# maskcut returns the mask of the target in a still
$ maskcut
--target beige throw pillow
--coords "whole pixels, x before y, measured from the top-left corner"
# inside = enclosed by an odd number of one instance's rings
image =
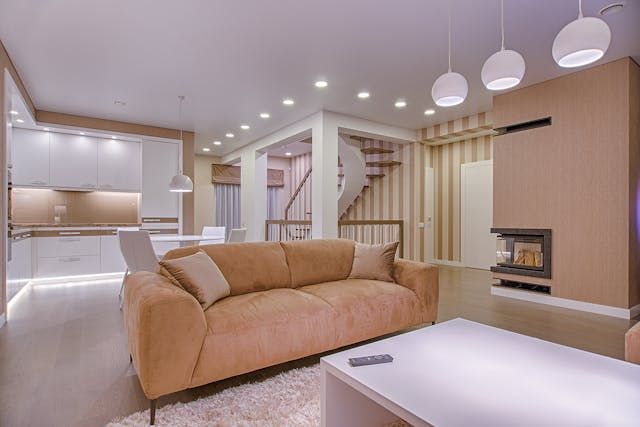
[[[371,245],[356,243],[353,264],[349,278],[354,279],[367,279],[393,282],[393,272],[395,256],[399,242],[394,242],[389,244]]]
[[[218,300],[227,296],[230,294],[230,286],[220,270],[213,260],[202,250],[194,254],[180,258],[168,260],[163,260],[158,263],[179,283],[181,287],[195,297],[205,310]]]

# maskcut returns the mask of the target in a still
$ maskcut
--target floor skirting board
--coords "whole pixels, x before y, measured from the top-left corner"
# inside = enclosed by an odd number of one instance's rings
[[[628,309],[609,306],[561,298],[525,290],[511,289],[499,286],[491,286],[491,294],[493,295],[517,299],[571,309],[593,313],[626,319],[630,319],[640,314],[640,304]]]

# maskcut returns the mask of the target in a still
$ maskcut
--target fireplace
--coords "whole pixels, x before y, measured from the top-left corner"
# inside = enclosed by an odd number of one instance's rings
[[[491,267],[492,272],[551,279],[551,229],[545,229],[491,228],[491,233],[497,233],[496,266]]]

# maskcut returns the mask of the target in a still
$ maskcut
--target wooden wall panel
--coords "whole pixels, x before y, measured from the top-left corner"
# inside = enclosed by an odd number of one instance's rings
[[[552,228],[553,232],[553,248],[552,295],[559,297],[625,308],[629,307],[629,137],[628,81],[629,59],[622,59],[494,97],[493,124],[497,127],[552,115],[553,126],[494,137],[494,227]]]
[[[640,305],[640,66],[633,61],[628,61],[629,69],[629,155],[630,162],[629,169],[629,192],[630,196],[629,203],[630,229],[629,238],[629,296],[630,306]]]

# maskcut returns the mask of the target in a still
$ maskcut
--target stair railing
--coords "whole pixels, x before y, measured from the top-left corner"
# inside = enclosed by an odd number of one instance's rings
[[[293,219],[298,220],[306,220],[308,215],[307,208],[310,211],[311,176],[312,168],[310,167],[305,174],[292,195],[284,210],[284,214],[285,220],[289,220]]]

